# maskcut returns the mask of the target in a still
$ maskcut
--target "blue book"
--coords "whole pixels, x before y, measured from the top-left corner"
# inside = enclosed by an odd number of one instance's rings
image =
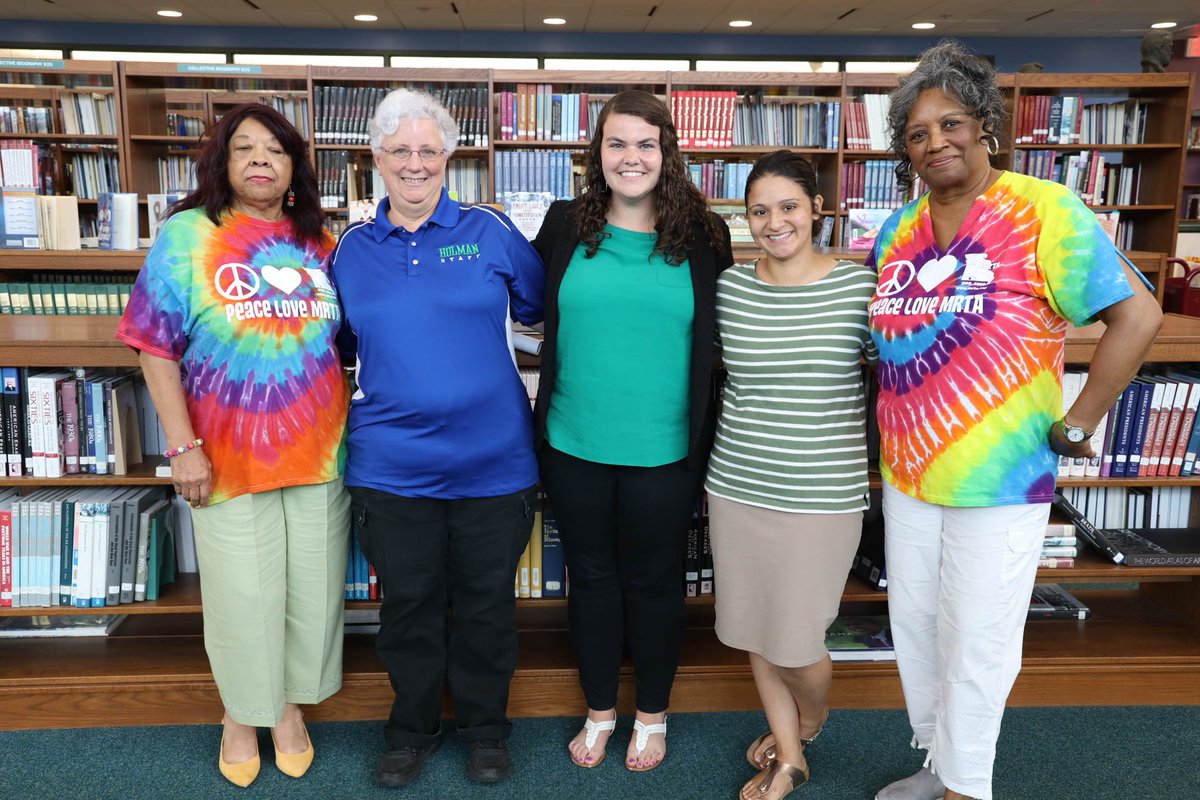
[[[363,552],[356,542],[354,549],[354,597],[358,600],[368,600],[368,570],[366,558]]]
[[[105,389],[103,379],[88,381],[88,390],[91,400],[89,423],[89,430],[93,432],[89,436],[89,453],[94,448],[94,471],[98,474],[109,474],[109,463],[107,449],[108,434],[106,428]]]
[[[1154,392],[1154,382],[1143,379],[1135,379],[1139,386],[1139,399],[1131,430],[1128,452],[1129,456],[1125,476],[1135,476],[1140,472],[1141,457],[1149,414]]]
[[[1127,475],[1131,431],[1140,397],[1139,385],[1135,382],[1131,382],[1122,393],[1119,400],[1120,412],[1114,419],[1116,434],[1114,442],[1115,452],[1110,474],[1113,477],[1123,477]]]
[[[566,593],[566,581],[565,564],[561,540],[556,521],[550,506],[543,499],[542,526],[542,597],[564,597]]]

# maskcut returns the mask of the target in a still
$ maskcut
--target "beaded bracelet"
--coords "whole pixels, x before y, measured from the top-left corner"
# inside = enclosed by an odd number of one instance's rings
[[[170,449],[163,451],[162,456],[169,459],[195,448],[204,444],[204,439],[198,438],[175,449]]]

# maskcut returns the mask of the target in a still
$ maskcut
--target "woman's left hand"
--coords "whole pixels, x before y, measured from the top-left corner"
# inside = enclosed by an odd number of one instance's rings
[[[1082,441],[1077,443],[1068,440],[1062,428],[1061,421],[1057,420],[1051,424],[1047,437],[1050,448],[1057,455],[1075,458],[1090,458],[1096,455],[1091,445],[1090,436]]]

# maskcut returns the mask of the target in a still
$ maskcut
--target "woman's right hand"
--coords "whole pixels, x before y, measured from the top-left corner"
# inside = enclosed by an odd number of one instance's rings
[[[172,479],[176,493],[193,507],[204,507],[207,503],[211,489],[212,475],[211,465],[200,445],[170,459]]]

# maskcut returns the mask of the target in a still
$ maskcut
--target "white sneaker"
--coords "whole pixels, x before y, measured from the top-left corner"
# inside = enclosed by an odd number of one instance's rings
[[[927,768],[923,768],[915,774],[887,785],[876,794],[875,800],[942,800],[946,788],[940,779]]]

